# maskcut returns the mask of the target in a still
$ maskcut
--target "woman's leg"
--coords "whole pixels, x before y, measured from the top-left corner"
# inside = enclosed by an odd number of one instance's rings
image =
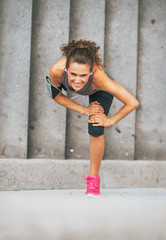
[[[103,159],[105,144],[104,137],[104,133],[102,136],[96,137],[89,135],[90,137],[90,144],[89,148],[90,154],[90,170],[89,175],[93,175],[97,176],[99,175],[99,171],[102,159]]]
[[[90,138],[90,143],[89,147],[90,155],[90,170],[89,175],[94,175],[98,176],[101,163],[101,162],[103,158],[105,146],[104,133],[104,127],[101,127],[93,126],[93,124],[89,123],[88,126],[88,130]],[[104,112],[107,116],[113,100],[113,96],[109,93],[104,91],[99,91],[89,96],[89,102],[98,101],[104,109]]]

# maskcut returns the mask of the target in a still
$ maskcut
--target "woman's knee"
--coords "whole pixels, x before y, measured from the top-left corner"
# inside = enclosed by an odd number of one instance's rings
[[[88,131],[89,135],[93,136],[94,137],[98,137],[104,134],[104,127],[98,126],[100,127],[93,126],[90,122],[88,125]]]
[[[104,138],[104,134],[99,136],[93,136],[89,134],[90,141],[94,141],[99,140]]]

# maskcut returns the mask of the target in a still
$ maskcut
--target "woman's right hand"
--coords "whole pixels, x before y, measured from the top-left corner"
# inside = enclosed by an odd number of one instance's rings
[[[104,113],[104,109],[103,108],[100,104],[99,102],[95,101],[93,102],[91,102],[89,106],[85,108],[87,108],[88,115],[91,116],[93,115],[102,113],[103,114]]]

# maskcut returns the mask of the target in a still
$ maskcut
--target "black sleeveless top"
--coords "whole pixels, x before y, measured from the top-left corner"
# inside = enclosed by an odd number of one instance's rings
[[[64,69],[64,70],[61,81],[61,86],[59,87],[57,87],[51,84],[50,80],[48,76],[46,76],[47,85],[50,95],[51,98],[54,98],[63,88],[66,91],[70,91],[74,93],[77,93],[81,95],[91,95],[96,92],[101,90],[92,90],[92,86],[94,75],[94,73],[91,73],[89,77],[88,81],[84,87],[80,90],[79,91],[71,90],[68,85],[68,80],[67,69]],[[110,73],[105,69],[104,70],[104,71],[111,80],[114,80]]]

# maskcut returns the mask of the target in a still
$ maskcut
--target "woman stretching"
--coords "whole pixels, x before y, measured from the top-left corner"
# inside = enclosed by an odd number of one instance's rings
[[[113,80],[112,76],[103,68],[98,52],[100,47],[94,42],[83,40],[76,41],[72,40],[69,44],[60,46],[64,57],[53,65],[50,70],[50,77],[46,78],[50,92],[50,96],[57,103],[81,114],[89,116],[88,127],[88,131],[90,139],[90,145],[89,149],[90,153],[90,170],[88,176],[84,176],[87,180],[87,187],[86,196],[100,196],[100,180],[99,171],[104,152],[105,145],[104,136],[104,128],[112,126],[129,114],[133,110],[138,107],[139,104],[135,97],[119,84]],[[89,106],[85,107],[77,103],[63,94],[62,89],[80,94],[89,96]],[[107,117],[114,96],[124,104],[117,113],[110,117]]]

